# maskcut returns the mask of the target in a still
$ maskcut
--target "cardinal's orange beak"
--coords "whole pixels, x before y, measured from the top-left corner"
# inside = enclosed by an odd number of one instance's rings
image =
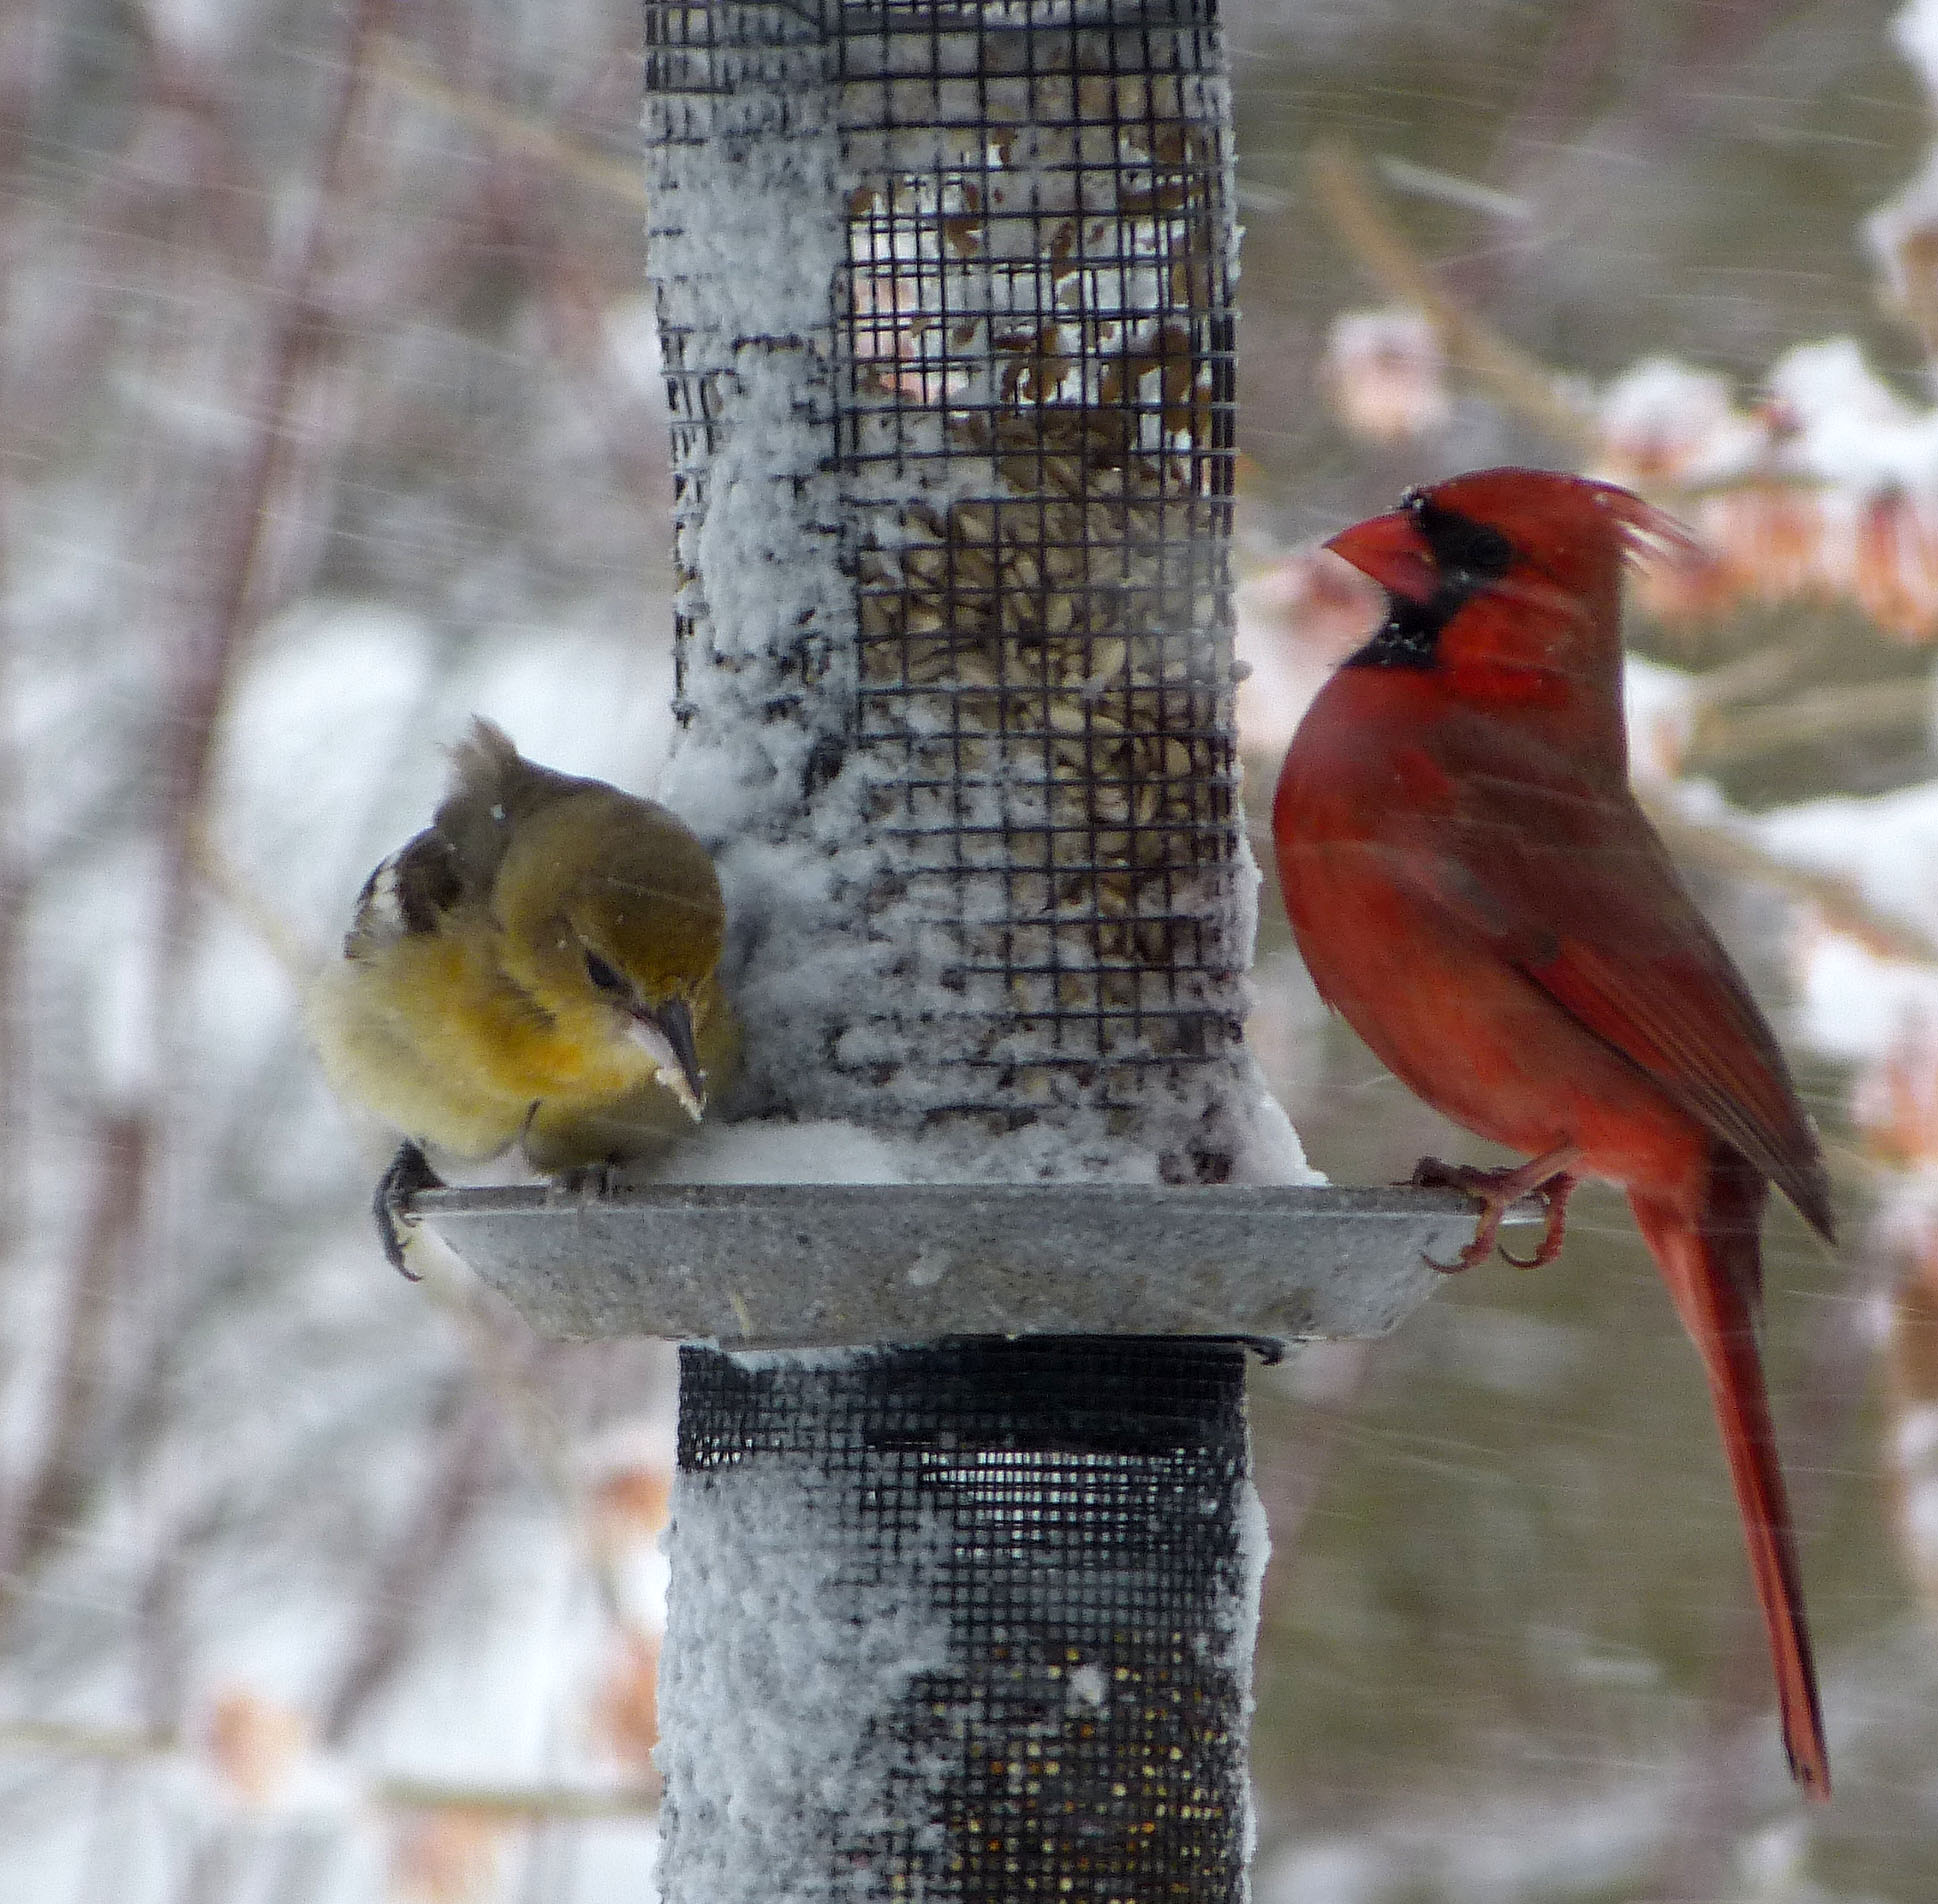
[[[1433,597],[1439,577],[1430,552],[1411,513],[1401,510],[1367,519],[1339,533],[1323,544],[1395,596],[1422,603]]]

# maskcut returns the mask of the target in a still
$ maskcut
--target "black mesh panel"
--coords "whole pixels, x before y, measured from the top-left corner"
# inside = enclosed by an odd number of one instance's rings
[[[859,1357],[845,1367],[683,1350],[679,1509],[674,1538],[676,1638],[684,1543],[715,1544],[722,1493],[757,1485],[768,1499],[809,1499],[825,1549],[790,1565],[822,1568],[816,1605],[833,1619],[909,1619],[908,1669],[879,1710],[855,1710],[846,1765],[812,1756],[800,1771],[800,1804],[831,1788],[856,1802],[831,1804],[802,1840],[824,1839],[820,1871],[773,1874],[777,1895],[948,1900],[1220,1900],[1241,1896],[1245,1833],[1243,1726],[1251,1624],[1240,1520],[1246,1477],[1242,1350],[1233,1344],[1048,1338],[1015,1342],[968,1340]],[[716,1803],[688,1816],[674,1780],[664,1866],[669,1897],[697,1896],[695,1877],[720,1887],[721,1835],[764,1828]],[[788,1561],[778,1556],[715,1583],[755,1607]],[[731,1766],[693,1782],[732,1790]],[[771,1636],[782,1650],[803,1643],[800,1630]]]

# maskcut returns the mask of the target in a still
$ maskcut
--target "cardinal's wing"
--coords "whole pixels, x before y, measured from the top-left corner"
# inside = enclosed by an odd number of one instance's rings
[[[1816,1133],[1797,1098],[1775,1037],[1725,950],[1681,883],[1664,845],[1623,783],[1599,786],[1536,742],[1509,737],[1477,716],[1473,723],[1451,722],[1435,734],[1432,759],[1448,790],[1414,851],[1406,853],[1406,874],[1485,938],[1502,957],[1585,1027],[1647,1074],[1672,1100],[1771,1178],[1819,1233],[1831,1235],[1828,1186]]]

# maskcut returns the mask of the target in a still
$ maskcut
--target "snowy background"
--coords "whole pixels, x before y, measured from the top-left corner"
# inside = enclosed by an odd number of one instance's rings
[[[334,945],[367,867],[424,819],[467,715],[489,713],[544,762],[653,790],[671,734],[665,416],[643,275],[637,11],[627,2],[8,0],[0,24],[0,1224],[0,1901],[602,1900],[643,1896],[652,1859],[653,1709],[672,1392],[663,1350],[540,1346],[452,1269],[410,1289],[376,1258],[364,1202],[388,1141],[329,1103],[295,1025],[302,974]],[[1388,1343],[1320,1348],[1254,1383],[1259,1479],[1275,1531],[1259,1673],[1260,1904],[1691,1898],[1920,1901],[1938,1894],[1938,774],[1931,705],[1938,618],[1938,8],[1755,0],[1259,0],[1230,6],[1243,198],[1244,714],[1255,823],[1302,700],[1367,622],[1366,597],[1312,546],[1415,481],[1502,459],[1566,462],[1639,484],[1702,531],[1710,559],[1644,580],[1633,627],[1637,773],[1699,892],[1786,1031],[1833,1152],[1847,1245],[1833,1262],[1785,1215],[1770,1229],[1771,1363],[1802,1527],[1840,1797],[1805,1817],[1780,1772],[1763,1648],[1699,1373],[1616,1199],[1581,1197],[1566,1259],[1538,1277],[1477,1271]],[[1267,892],[1253,1042],[1317,1163],[1347,1182],[1403,1176],[1422,1150],[1470,1154],[1315,1009]]]

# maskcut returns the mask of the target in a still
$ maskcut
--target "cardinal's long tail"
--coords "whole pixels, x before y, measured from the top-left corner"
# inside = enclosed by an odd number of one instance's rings
[[[1814,1798],[1829,1797],[1828,1759],[1789,1506],[1778,1459],[1755,1329],[1761,1286],[1759,1230],[1768,1184],[1737,1153],[1720,1149],[1713,1155],[1698,1212],[1671,1197],[1631,1189],[1633,1212],[1703,1359],[1744,1526],[1748,1552],[1773,1656],[1785,1745],[1794,1779]]]

